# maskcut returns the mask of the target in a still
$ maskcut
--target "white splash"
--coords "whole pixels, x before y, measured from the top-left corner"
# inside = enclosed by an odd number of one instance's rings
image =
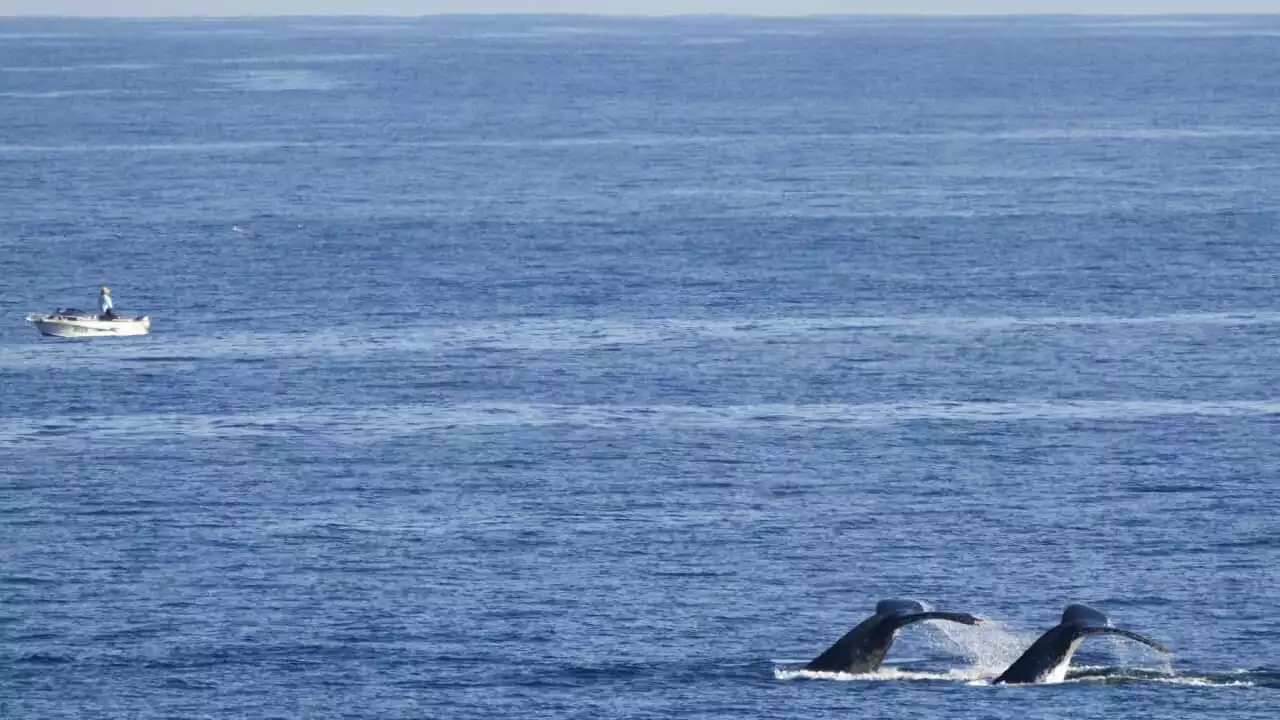
[[[1107,649],[1117,661],[1117,665],[1121,667],[1140,667],[1149,671],[1158,673],[1167,677],[1173,677],[1175,673],[1172,666],[1173,654],[1162,653],[1146,646],[1118,636],[1109,635],[1105,637]],[[1158,662],[1153,668],[1144,664],[1153,659]]]
[[[815,671],[793,668],[774,668],[774,676],[776,680],[787,681],[802,679],[809,680],[823,680],[844,682],[855,681],[938,681],[976,683],[980,684],[986,681],[974,673],[972,668],[957,668],[942,672],[904,670],[892,667],[882,667],[875,672],[858,674],[839,672]]]
[[[775,679],[788,681],[797,679],[839,681],[936,681],[959,682],[974,685],[986,685],[1008,667],[1035,638],[1034,633],[1017,633],[1007,629],[998,622],[987,620],[980,626],[970,626],[939,620],[931,620],[921,624],[937,631],[928,634],[925,642],[946,653],[962,656],[971,664],[942,671],[928,671],[904,669],[894,666],[909,661],[899,658],[871,673],[858,674],[841,672],[812,671],[794,667],[774,667]]]
[[[1245,680],[1231,681],[1216,680],[1206,677],[1187,676],[1182,677],[1151,678],[1146,682],[1199,687],[1252,687],[1257,686],[1255,682]]]
[[[1035,633],[1017,632],[1009,629],[997,621],[986,619],[981,626],[969,626],[941,621],[928,621],[939,633],[932,635],[938,647],[964,656],[971,664],[970,670],[977,678],[994,678],[1008,668],[1037,637]]]

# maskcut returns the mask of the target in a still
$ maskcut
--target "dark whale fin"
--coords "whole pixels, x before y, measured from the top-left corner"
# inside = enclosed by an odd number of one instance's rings
[[[816,658],[808,663],[804,669],[812,671],[843,672],[858,674],[872,672],[879,668],[893,642],[895,632],[903,626],[925,620],[940,619],[971,625],[980,624],[981,620],[971,615],[960,613],[926,611],[922,603],[912,600],[891,599],[878,602],[875,614],[857,625]]]
[[[979,625],[983,623],[982,619],[967,613],[959,613],[936,611],[930,611],[897,616],[899,628],[917,622],[927,620],[943,620],[968,625]]]
[[[920,601],[905,599],[886,599],[880,601],[876,604],[875,611],[875,615],[883,615],[897,613],[917,613],[926,611],[925,606]]]
[[[1072,604],[1065,607],[1060,624],[1074,624],[1107,626],[1111,623],[1105,614],[1088,606],[1081,604]]]
[[[1098,635],[1107,634],[1121,636],[1137,642],[1152,648],[1162,653],[1171,654],[1172,650],[1166,646],[1149,639],[1137,633],[1119,628],[1111,627],[1092,627],[1084,630],[1082,634],[1089,635]]]
[[[1008,668],[991,683],[996,684],[1034,683],[1042,681],[1055,670],[1062,671],[1069,663],[1079,641],[1088,636],[1108,634],[1125,637],[1165,653],[1171,652],[1168,648],[1134,632],[1113,627],[1105,614],[1082,604],[1071,604],[1064,611],[1060,623],[1043,634]]]
[[[1061,624],[1074,624],[1082,627],[1082,634],[1089,635],[1109,634],[1125,637],[1165,653],[1173,652],[1163,645],[1131,631],[1113,627],[1106,615],[1090,607],[1080,604],[1074,604],[1068,606],[1064,612]]]

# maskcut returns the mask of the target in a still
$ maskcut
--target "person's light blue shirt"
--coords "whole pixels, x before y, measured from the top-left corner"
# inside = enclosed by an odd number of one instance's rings
[[[108,311],[113,309],[113,305],[112,300],[109,294],[100,291],[99,298],[100,314],[106,314]]]

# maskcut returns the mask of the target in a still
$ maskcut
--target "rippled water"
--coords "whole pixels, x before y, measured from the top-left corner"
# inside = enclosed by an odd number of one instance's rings
[[[614,20],[560,17],[503,19],[0,22],[0,435],[0,717],[781,717],[938,715],[981,718],[1186,715],[1270,719],[1280,685],[1276,436],[1280,433],[1280,249],[1279,23],[1270,18],[978,20]],[[799,669],[886,598],[903,596],[988,618],[980,628],[927,624],[902,631],[885,667],[871,675],[811,673]],[[1065,684],[1032,688],[987,685],[1074,601],[1175,649],[1171,659],[1111,638],[1086,641]],[[122,311],[152,316],[150,337],[70,342],[41,338],[21,320],[27,312],[91,304],[105,281]]]

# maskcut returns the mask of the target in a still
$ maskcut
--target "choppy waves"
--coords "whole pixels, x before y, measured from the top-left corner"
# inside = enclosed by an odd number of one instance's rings
[[[100,416],[45,417],[38,421],[22,419],[0,420],[0,441],[25,442],[54,439],[67,434],[85,432],[99,438],[146,441],[168,437],[239,437],[296,435],[327,437],[339,442],[357,443],[442,429],[563,426],[574,427],[724,428],[758,426],[878,427],[918,420],[982,422],[1010,422],[1056,420],[1124,420],[1174,416],[1237,417],[1280,415],[1280,400],[1268,401],[1126,401],[934,402],[808,405],[764,404],[710,407],[663,405],[579,405],[516,402],[409,404],[371,408],[354,406],[279,408],[241,413],[191,414],[165,412]]]

